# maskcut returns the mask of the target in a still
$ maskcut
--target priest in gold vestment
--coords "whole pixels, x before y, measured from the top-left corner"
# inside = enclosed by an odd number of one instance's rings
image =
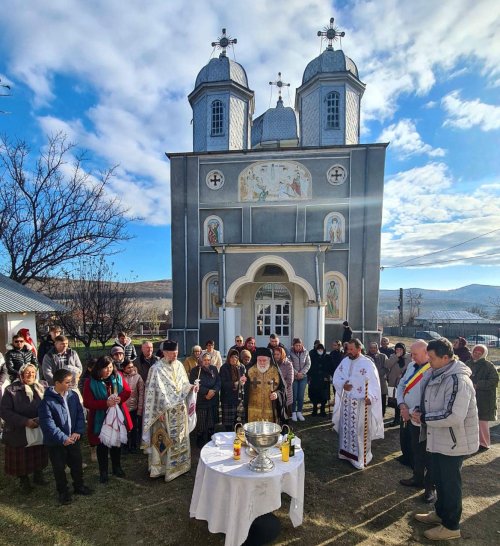
[[[273,361],[271,349],[265,348],[258,348],[256,351],[256,364],[250,367],[247,372],[247,380],[245,386],[246,392],[247,422],[259,421],[263,420],[283,424],[287,419],[286,409],[287,405],[286,398],[286,389],[285,384],[278,367]]]

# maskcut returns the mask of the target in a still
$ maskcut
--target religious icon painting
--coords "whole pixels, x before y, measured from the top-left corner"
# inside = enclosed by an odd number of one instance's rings
[[[328,241],[332,244],[345,243],[345,218],[341,213],[333,212],[326,216],[324,223],[324,240]]]
[[[346,305],[347,283],[345,277],[338,272],[326,272],[324,280],[324,296],[326,301],[325,318],[327,322],[338,322],[342,320],[346,313]]]
[[[334,164],[336,165],[331,166],[327,173],[327,179],[330,184],[335,186],[343,184],[347,178],[347,171],[344,166],[338,164]]]
[[[160,428],[153,433],[152,442],[153,447],[158,451],[160,457],[164,455],[167,451],[173,444],[172,440],[169,437],[166,430]]]
[[[217,244],[223,242],[223,223],[220,217],[213,215],[207,217],[204,223],[203,229],[204,233],[204,245],[209,246]]]
[[[223,173],[219,170],[212,170],[207,174],[206,179],[206,184],[210,190],[217,190],[221,189],[224,184],[225,179]]]

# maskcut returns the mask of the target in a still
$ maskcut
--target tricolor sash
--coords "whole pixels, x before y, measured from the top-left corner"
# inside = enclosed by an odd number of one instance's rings
[[[429,369],[430,365],[431,364],[427,363],[424,365],[415,372],[410,378],[406,384],[403,394],[404,395],[405,395],[415,386],[420,382],[422,378],[424,373]]]

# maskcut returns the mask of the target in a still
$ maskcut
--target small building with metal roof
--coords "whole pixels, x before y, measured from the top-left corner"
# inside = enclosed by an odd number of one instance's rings
[[[63,306],[44,295],[29,288],[5,276],[0,274],[0,352],[6,351],[6,345],[10,343],[11,337],[22,328],[28,328],[32,338],[37,344],[36,327],[36,312],[41,313],[59,311],[65,310]]]

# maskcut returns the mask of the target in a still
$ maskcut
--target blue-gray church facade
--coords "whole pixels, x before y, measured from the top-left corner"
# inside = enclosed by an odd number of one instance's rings
[[[179,342],[181,354],[187,354],[193,345],[214,338],[223,354],[233,345],[235,336],[255,337],[258,345],[267,345],[270,333],[276,333],[287,347],[295,336],[302,338],[306,347],[311,348],[316,338],[327,344],[342,336],[342,322],[348,320],[356,335],[367,341],[378,338],[377,321],[383,186],[386,143],[359,144],[360,104],[365,85],[359,80],[356,65],[340,50],[334,50],[331,43],[319,57],[307,65],[301,86],[296,93],[295,109],[284,106],[281,94],[275,107],[253,120],[254,98],[243,67],[225,55],[225,42],[220,39],[222,53],[201,70],[189,98],[193,111],[193,152],[167,154],[171,164],[171,190],[173,317],[169,338]]]

